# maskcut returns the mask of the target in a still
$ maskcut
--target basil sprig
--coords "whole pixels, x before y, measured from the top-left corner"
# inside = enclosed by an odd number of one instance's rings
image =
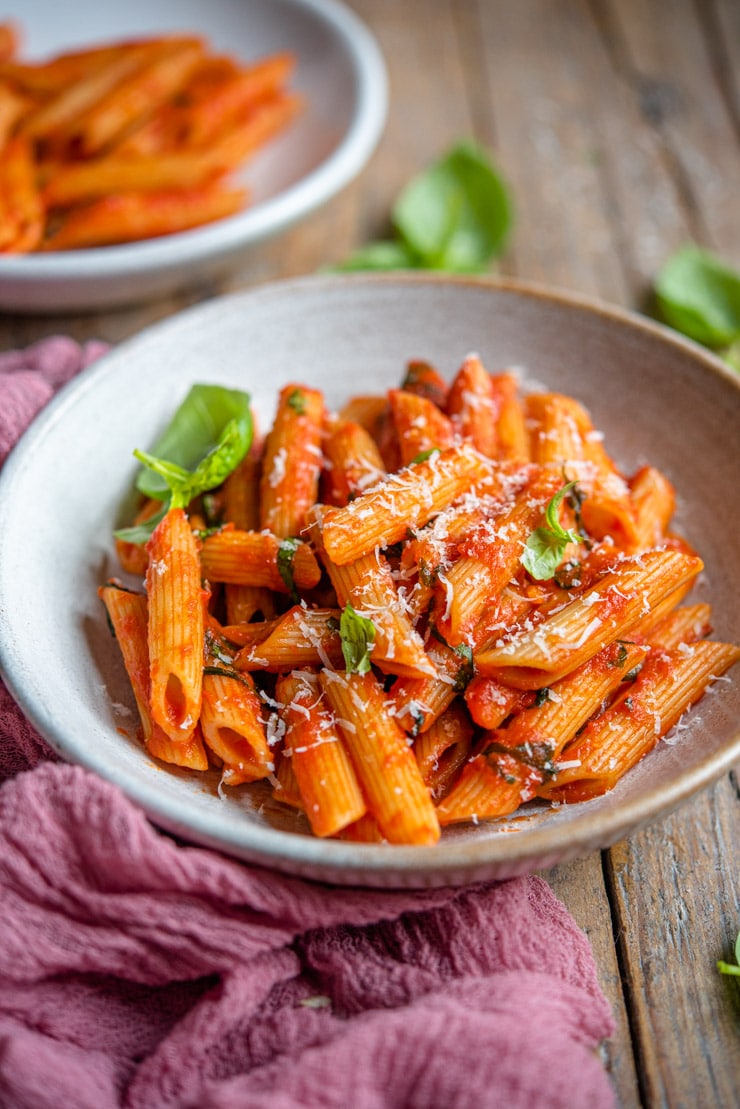
[[[655,279],[655,292],[659,314],[666,323],[696,341],[722,354],[735,368],[740,369],[740,273],[731,269],[711,253],[694,246],[685,246],[667,260]]]
[[[392,270],[421,268],[454,272],[481,272],[504,250],[514,219],[512,202],[506,185],[487,151],[473,141],[464,141],[454,146],[437,162],[412,179],[401,192],[392,209],[392,221],[396,239],[373,242],[360,249],[338,268],[346,270]]]
[[[339,626],[341,645],[347,673],[365,674],[371,670],[370,656],[376,635],[376,630],[372,621],[356,612],[349,602],[344,608],[341,614]]]
[[[116,538],[136,544],[145,543],[170,507],[184,507],[196,497],[220,485],[244,458],[251,444],[253,430],[249,394],[213,385],[198,384],[192,387],[151,453],[136,449],[133,454],[144,465],[136,480],[136,488],[147,496],[164,502],[162,510],[141,524],[115,531]]]
[[[583,542],[582,537],[571,529],[564,529],[560,523],[558,515],[561,502],[575,486],[576,482],[569,482],[558,491],[547,504],[545,511],[545,525],[535,529],[528,538],[520,562],[535,580],[547,580],[553,577],[563,557],[568,544]]]

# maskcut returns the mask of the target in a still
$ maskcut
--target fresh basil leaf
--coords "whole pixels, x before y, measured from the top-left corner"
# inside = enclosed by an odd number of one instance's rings
[[[507,188],[487,152],[480,145],[467,141],[455,146],[438,162],[412,180],[404,189],[393,207],[393,223],[407,249],[418,257],[422,267],[457,271],[481,271],[504,249],[513,219],[513,209]]]
[[[383,240],[369,243],[352,254],[347,260],[331,268],[340,271],[387,271],[419,268],[420,262],[418,255],[414,252],[403,242],[396,240]]]
[[[463,660],[454,680],[453,689],[454,693],[460,693],[464,692],[474,676],[475,672],[474,662],[472,648],[467,644],[460,644],[453,649]]]
[[[230,446],[233,469],[248,450],[252,436],[252,421],[249,394],[216,385],[196,384],[191,389],[175,413],[166,430],[153,446],[151,455],[175,464],[186,470],[193,471],[222,444],[226,428],[235,422],[239,434]],[[162,499],[167,497],[168,483],[162,475],[144,468],[137,477],[136,488],[147,496]]]
[[[287,589],[293,603],[298,604],[300,600],[294,577],[293,563],[296,552],[301,544],[300,540],[293,538],[288,538],[281,541],[277,556],[277,567],[281,578]]]
[[[372,621],[356,612],[352,605],[348,603],[343,610],[340,619],[340,634],[342,650],[347,673],[365,674],[371,670],[370,655],[376,637],[376,630]]]
[[[527,539],[520,562],[535,580],[547,580],[553,577],[562,559],[567,546],[571,542],[577,543],[582,541],[582,537],[570,529],[564,529],[560,523],[558,514],[561,502],[574,486],[576,482],[569,482],[552,497],[545,509],[546,526],[536,528]]]
[[[115,538],[119,540],[137,545],[141,545],[147,542],[169,509],[170,503],[169,497],[163,504],[160,510],[140,523],[114,531]]]
[[[670,257],[655,279],[655,290],[659,311],[664,321],[679,331],[702,344],[714,348],[730,347],[740,336],[740,273],[733,271],[712,254],[694,246],[686,246]]]

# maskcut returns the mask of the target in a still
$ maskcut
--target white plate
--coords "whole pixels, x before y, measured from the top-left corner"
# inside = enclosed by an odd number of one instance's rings
[[[169,293],[235,269],[252,245],[284,230],[335,195],[365,166],[382,132],[387,112],[387,81],[383,59],[373,36],[355,14],[335,0],[126,0],[122,3],[76,0],[72,8],[55,0],[16,0],[16,10],[5,9],[4,17],[16,20],[24,32],[22,58],[40,60],[65,50],[127,36],[140,36],[178,30],[202,32],[217,50],[250,60],[283,50],[294,51],[298,63],[290,86],[305,97],[306,109],[284,134],[264,148],[234,179],[247,185],[254,200],[243,213],[201,228],[143,242],[94,249],[22,256],[0,256],[0,308],[25,312],[81,310],[115,306]]]
[[[122,717],[114,705],[134,706],[117,647],[110,637],[96,589],[116,569],[111,539],[135,471],[132,448],[150,446],[193,381],[220,382],[250,390],[263,428],[271,418],[279,385],[295,380],[323,387],[329,405],[339,405],[355,392],[379,391],[398,383],[409,357],[429,358],[450,376],[468,351],[477,349],[490,369],[524,365],[528,378],[581,398],[606,436],[606,445],[629,471],[649,458],[673,479],[681,496],[678,525],[705,557],[707,572],[696,594],[715,603],[716,638],[732,639],[740,626],[740,521],[727,508],[738,501],[740,458],[734,446],[740,419],[740,381],[699,348],[638,317],[530,288],[410,276],[299,279],[211,302],[157,325],[113,352],[67,387],[38,419],[8,460],[0,481],[0,664],[12,691],[38,729],[63,756],[117,783],[161,825],[187,838],[275,867],[333,881],[413,886],[515,874],[603,847],[706,786],[740,757],[740,696],[737,681],[704,698],[674,746],[662,743],[606,797],[579,805],[531,810],[510,820],[448,829],[436,848],[386,847],[314,839],[300,818],[272,802],[262,786],[244,787],[219,800],[215,775],[199,776],[155,766],[135,740],[120,735],[121,726],[133,733],[134,716]]]

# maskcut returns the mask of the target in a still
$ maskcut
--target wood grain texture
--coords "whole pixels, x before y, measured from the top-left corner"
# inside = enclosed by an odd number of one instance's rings
[[[369,240],[388,236],[391,204],[405,182],[459,138],[473,136],[490,147],[512,189],[518,222],[500,272],[590,294],[633,308],[649,306],[649,287],[656,270],[674,249],[689,238],[722,253],[729,263],[740,266],[740,6],[737,0],[402,0],[347,0],[376,34],[388,64],[391,99],[386,132],[364,171],[338,197],[278,239],[255,248],[237,273],[184,294],[115,312],[36,318],[0,314],[0,348],[8,349],[54,333],[119,342],[159,319],[211,296],[338,263]],[[606,852],[552,869],[545,875],[590,939],[604,990],[612,1005],[618,1030],[604,1051],[619,1105],[691,1109],[740,1103],[740,990],[737,979],[722,978],[715,969],[716,958],[729,958],[740,921],[737,862],[740,855],[740,789],[736,772],[669,817]]]

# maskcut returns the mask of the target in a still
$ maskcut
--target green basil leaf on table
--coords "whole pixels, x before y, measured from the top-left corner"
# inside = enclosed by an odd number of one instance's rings
[[[505,247],[514,219],[513,206],[507,186],[485,148],[471,141],[463,141],[454,146],[437,162],[413,178],[402,191],[392,208],[392,223],[398,238],[372,242],[361,248],[335,268],[344,271],[364,270],[434,269],[455,272],[481,272]]]
[[[659,312],[663,320],[677,330],[698,342],[714,349],[729,347],[740,338],[740,274],[735,272],[710,253],[695,246],[686,246],[670,257],[655,279],[655,290]]]
[[[512,221],[512,206],[506,186],[485,150],[473,142],[463,142],[454,147],[437,163],[416,177],[405,187],[394,206],[392,216],[394,226],[407,247],[418,255],[425,268],[478,272],[504,249]]]

